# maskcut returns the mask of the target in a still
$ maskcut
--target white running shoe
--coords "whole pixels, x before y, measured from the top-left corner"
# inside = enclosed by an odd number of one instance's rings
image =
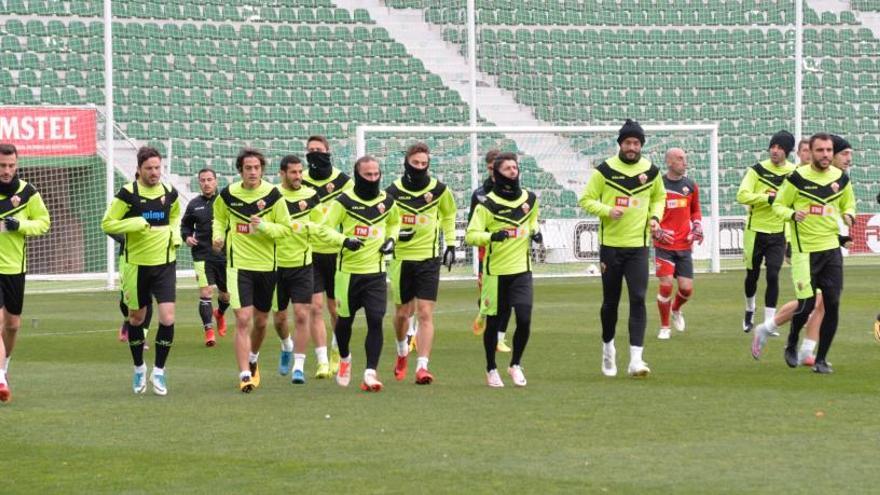
[[[136,394],[141,394],[145,393],[147,387],[146,378],[146,371],[142,372],[135,371],[133,377],[132,384],[133,392]]]
[[[508,368],[508,373],[512,379],[515,386],[520,387],[524,387],[527,385],[527,381],[522,369],[520,365],[514,365]]]
[[[628,375],[632,377],[645,377],[649,375],[651,371],[645,362],[640,360],[641,361],[630,361],[628,368]]]
[[[661,340],[669,340],[671,337],[671,332],[669,328],[661,328],[659,331],[657,338]]]
[[[755,360],[759,360],[765,346],[768,333],[763,323],[754,328],[753,338],[751,348],[751,354]]]
[[[336,381],[339,386],[345,387],[349,386],[350,381],[351,377],[351,362],[339,361],[338,369],[336,377]]]
[[[167,395],[167,388],[166,379],[164,373],[160,374],[155,373],[155,369],[151,374],[151,382],[154,394],[161,396]]]
[[[492,388],[503,388],[504,384],[496,368],[487,373],[487,385]]]
[[[674,311],[670,313],[673,326],[678,332],[684,332],[686,327],[686,323],[681,311]]]
[[[610,350],[606,350],[603,345],[602,373],[606,376],[613,377],[617,375],[616,356],[616,349],[612,346]]]

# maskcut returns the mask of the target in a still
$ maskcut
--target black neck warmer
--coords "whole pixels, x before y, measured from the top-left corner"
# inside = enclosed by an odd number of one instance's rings
[[[519,182],[519,173],[515,179],[508,178],[500,173],[497,168],[493,170],[494,182],[492,191],[499,196],[507,200],[516,200],[521,196],[522,192]]]
[[[4,195],[8,197],[14,195],[18,190],[20,186],[20,182],[19,178],[16,173],[9,183],[0,182],[0,194]]]
[[[354,175],[354,191],[359,198],[369,201],[374,199],[379,196],[381,176],[375,181],[369,181],[361,176],[359,172],[356,171]]]
[[[305,156],[309,165],[310,177],[316,180],[323,180],[331,176],[332,170],[331,156],[329,153],[317,152],[310,152]]]
[[[419,191],[425,188],[430,182],[430,177],[428,171],[428,166],[424,169],[418,169],[409,164],[407,160],[404,160],[404,165],[405,171],[402,180],[403,186],[412,191]]]

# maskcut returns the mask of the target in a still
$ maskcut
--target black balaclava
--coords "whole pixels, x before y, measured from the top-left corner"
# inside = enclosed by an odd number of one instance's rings
[[[499,196],[507,200],[517,200],[521,195],[522,191],[519,182],[520,174],[519,170],[516,179],[511,179],[501,174],[499,170],[500,164],[493,169],[494,184],[493,185],[492,191]]]
[[[379,178],[375,181],[370,181],[364,178],[357,169],[357,166],[354,171],[354,191],[359,198],[369,201],[374,199],[378,196],[380,191],[381,173]]]
[[[331,176],[332,170],[331,156],[329,153],[313,151],[308,153],[306,156],[307,161],[309,165],[310,175],[313,179],[320,180],[326,179]]]
[[[8,197],[14,195],[18,190],[20,186],[20,182],[19,178],[17,174],[14,174],[12,180],[8,183],[4,183],[0,180],[0,194],[4,195]]]
[[[423,169],[418,169],[409,164],[408,160],[404,159],[404,165],[405,171],[402,180],[403,185],[408,189],[412,191],[419,191],[426,188],[430,181],[429,171],[428,173],[429,166]]]

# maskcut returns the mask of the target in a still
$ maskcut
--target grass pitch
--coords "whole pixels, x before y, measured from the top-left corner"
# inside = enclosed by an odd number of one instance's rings
[[[783,338],[770,341],[763,361],[755,362],[749,354],[750,337],[740,331],[742,272],[698,276],[695,295],[684,311],[689,329],[667,341],[657,341],[656,283],[649,290],[649,327],[644,356],[654,373],[645,380],[627,379],[626,304],[622,304],[617,343],[620,377],[609,379],[600,374],[599,279],[537,280],[532,337],[523,362],[529,382],[527,389],[515,389],[505,372],[506,389],[486,388],[481,340],[470,333],[476,293],[471,283],[444,283],[436,317],[437,337],[431,363],[437,382],[425,388],[412,384],[414,359],[406,382],[396,383],[391,372],[395,347],[388,317],[380,373],[387,390],[369,395],[357,389],[364,363],[362,318],[355,326],[353,384],[347,389],[313,378],[315,358],[309,350],[306,386],[295,386],[276,374],[278,343],[268,337],[261,356],[263,384],[254,394],[240,394],[230,335],[210,349],[202,346],[195,289],[180,289],[175,343],[168,365],[169,396],[134,396],[130,390],[131,366],[128,349],[114,338],[120,320],[114,292],[28,295],[20,338],[10,370],[14,401],[0,408],[2,493],[339,493],[409,493],[565,492],[626,493],[875,492],[880,478],[875,460],[880,442],[880,345],[872,339],[871,325],[880,306],[877,284],[880,267],[848,267],[840,329],[829,357],[837,373],[820,377],[803,368],[788,370],[782,359]],[[784,268],[782,299],[792,298],[788,271]],[[499,366],[505,368],[507,355],[499,355]]]

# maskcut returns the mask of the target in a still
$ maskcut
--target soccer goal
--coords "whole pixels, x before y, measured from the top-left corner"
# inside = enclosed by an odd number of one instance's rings
[[[423,141],[431,148],[431,173],[453,190],[458,208],[456,228],[457,267],[446,278],[471,277],[475,275],[474,250],[464,245],[464,234],[472,191],[488,177],[483,156],[491,149],[514,152],[520,156],[521,184],[539,196],[544,244],[533,249],[533,269],[536,276],[573,276],[598,274],[598,220],[579,209],[577,202],[594,167],[618,151],[617,136],[619,126],[462,127],[430,126],[370,126],[358,126],[356,133],[356,156],[372,155],[382,163],[383,183],[387,185],[401,174],[405,150],[412,142]],[[737,211],[736,216],[722,217],[720,212],[721,194],[718,161],[718,124],[692,125],[643,125],[648,137],[642,153],[665,171],[664,155],[667,148],[678,147],[688,152],[689,174],[700,187],[706,237],[704,243],[695,247],[694,255],[698,270],[720,272],[722,256],[736,257],[741,254],[742,228],[742,212]]]

